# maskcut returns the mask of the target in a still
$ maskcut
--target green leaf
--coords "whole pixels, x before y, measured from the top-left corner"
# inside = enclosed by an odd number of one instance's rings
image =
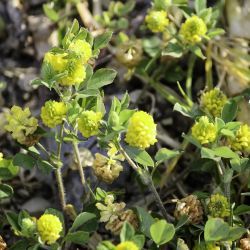
[[[111,40],[113,32],[112,31],[108,31],[96,37],[94,41],[94,50],[98,50],[103,48],[106,47],[110,40]]]
[[[173,224],[168,223],[164,220],[158,220],[158,221],[151,225],[150,230],[151,236],[154,242],[158,245],[162,245],[172,240],[175,234],[175,229]]]
[[[14,192],[12,187],[6,184],[0,184],[0,200],[6,198],[8,198],[12,196]]]
[[[83,98],[89,97],[92,96],[96,96],[100,94],[100,91],[97,89],[90,89],[92,88],[88,89],[82,90],[78,92],[77,97],[78,99]]]
[[[235,227],[230,227],[229,234],[226,238],[225,240],[234,241],[240,239],[244,233],[245,234],[247,231],[247,229],[241,227],[237,227],[237,226]]]
[[[71,232],[75,231],[80,227],[87,222],[88,222],[93,219],[96,218],[96,215],[92,213],[84,212],[83,212],[78,215],[73,223],[73,224],[69,230],[69,232]]]
[[[206,8],[207,4],[207,1],[205,0],[195,0],[195,7],[196,13],[198,13],[202,10]]]
[[[126,241],[130,241],[135,234],[135,231],[133,227],[127,222],[126,221],[123,225],[120,235],[120,241],[122,242]]]
[[[172,42],[168,43],[167,47],[165,47],[162,51],[162,56],[170,56],[176,58],[180,58],[183,54],[184,50],[183,50],[182,46],[181,46],[177,43],[170,43]]]
[[[115,70],[106,68],[102,68],[104,69],[100,69],[95,72],[87,84],[87,88],[90,89],[98,89],[104,86],[112,83],[115,78],[117,74],[117,73]]]
[[[26,239],[22,240],[20,240],[13,244],[9,249],[10,250],[27,250],[29,245],[29,241]]]
[[[238,110],[238,106],[236,101],[232,100],[231,100],[227,102],[224,107],[222,111],[222,118],[226,123],[229,122],[233,121],[235,118],[237,114]]]
[[[146,209],[137,206],[136,208],[138,216],[140,223],[140,231],[148,237],[150,238],[151,237],[150,230],[151,225],[154,223],[154,218],[148,213]]]
[[[184,116],[188,117],[193,118],[193,115],[191,111],[190,113],[190,111],[187,107],[180,105],[182,104],[176,103],[174,106],[173,110],[179,112]]]
[[[20,231],[21,231],[21,228],[19,224],[18,223],[18,214],[17,214],[13,212],[10,211],[5,213],[7,219],[13,230]]]
[[[193,46],[191,47],[190,48],[190,49],[195,55],[204,60],[205,59],[207,58],[203,55],[201,48],[198,46]]]
[[[17,175],[19,171],[19,167],[18,166],[14,166],[12,162],[12,160],[4,159],[0,161],[0,180],[7,180],[11,179]]]
[[[155,160],[158,162],[155,164],[159,165],[162,162],[166,161],[175,157],[181,154],[180,153],[180,152],[176,150],[170,150],[166,148],[161,148],[157,153],[155,156]]]
[[[219,218],[211,218],[206,222],[204,230],[204,235],[205,241],[218,241],[224,239],[228,236],[230,228],[228,224],[221,219]]]
[[[238,216],[241,215],[246,214],[250,214],[250,206],[248,205],[242,204],[237,207],[235,209],[233,213],[233,214]]]
[[[55,22],[58,21],[59,17],[59,14],[55,11],[51,5],[52,4],[43,4],[43,8],[44,12],[49,19]]]
[[[36,162],[36,161],[32,156],[25,154],[21,153],[17,153],[14,157],[13,159],[13,163],[14,165],[22,167],[26,169],[31,169],[35,166]]]
[[[227,158],[229,159],[234,158],[238,159],[239,158],[238,154],[237,154],[230,149],[230,148],[225,146],[221,146],[221,147],[214,148],[213,151],[215,155],[223,158]]]
[[[149,166],[154,167],[154,162],[150,155],[144,150],[143,150],[133,147],[126,145],[124,148],[129,157],[136,162],[140,164],[145,166]]]
[[[234,171],[232,169],[228,168],[229,169],[226,169],[222,179],[223,184],[224,183],[230,183],[232,181],[233,173]]]
[[[131,240],[132,241],[140,248],[138,249],[142,249],[145,243],[145,236],[143,235],[134,235]]]
[[[36,163],[39,170],[44,174],[50,174],[55,168],[50,162],[43,160],[39,159]]]
[[[225,34],[225,30],[221,28],[216,28],[209,30],[209,32],[207,34],[207,36],[211,39],[217,36],[219,36]]]
[[[151,37],[153,38],[149,38],[143,39],[142,44],[145,51],[149,56],[153,58],[154,57],[156,56],[159,51],[160,46],[161,44],[161,40],[156,36]]]
[[[176,231],[177,230],[187,223],[189,222],[189,217],[187,215],[183,215],[183,217],[182,215],[178,221],[177,225],[175,227]]]
[[[80,231],[76,231],[78,232],[68,233],[64,239],[67,242],[71,242],[76,244],[83,245],[87,243],[89,239],[89,234],[88,232]]]
[[[114,245],[109,241],[105,241],[101,242],[97,247],[97,250],[116,250],[116,246]]]

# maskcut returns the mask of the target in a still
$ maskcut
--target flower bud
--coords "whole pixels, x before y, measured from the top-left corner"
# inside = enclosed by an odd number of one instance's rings
[[[115,127],[119,125],[119,116],[115,111],[111,111],[109,117],[108,123],[111,127]]]
[[[230,208],[229,203],[226,197],[220,194],[213,194],[215,195],[211,195],[210,200],[208,204],[208,209],[209,213],[212,217],[216,217],[221,218],[228,217],[230,214]]]
[[[34,234],[36,230],[36,219],[28,218],[24,218],[23,220],[22,218],[21,225],[22,232],[21,230],[22,235],[28,237],[32,237]]]

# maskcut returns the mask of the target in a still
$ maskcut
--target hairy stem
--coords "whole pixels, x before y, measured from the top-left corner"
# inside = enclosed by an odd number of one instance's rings
[[[80,152],[79,151],[78,144],[77,142],[73,142],[73,146],[75,155],[76,157],[78,169],[82,185],[85,186],[86,182],[83,169],[81,162]]]
[[[188,64],[188,69],[186,83],[186,89],[187,95],[191,101],[192,99],[192,79],[193,71],[196,59],[196,55],[192,54],[189,59]]]
[[[61,170],[61,167],[63,166],[57,166],[56,172],[55,172],[57,184],[58,186],[60,202],[61,204],[62,210],[64,210],[66,206],[65,191]],[[61,156],[61,152],[63,136],[64,124],[62,124],[60,129],[59,136],[59,140],[57,150],[57,160],[60,161]]]

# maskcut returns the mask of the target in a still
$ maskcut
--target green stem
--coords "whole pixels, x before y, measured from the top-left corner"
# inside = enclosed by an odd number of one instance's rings
[[[149,171],[141,171],[143,170],[139,168],[129,156],[126,152],[122,147],[118,141],[116,144],[116,146],[117,148],[127,161],[132,168],[138,173],[144,184],[145,183],[148,187],[150,191],[151,191],[154,196],[154,198],[162,214],[167,221],[169,220],[169,217],[164,206],[158,193],[155,187],[151,176],[148,172]]]
[[[61,170],[62,166],[57,166],[55,174],[56,175],[56,179],[58,187],[60,201],[62,209],[63,210],[64,210],[66,206],[65,191]],[[59,140],[57,150],[57,158],[60,162],[61,155],[61,151],[63,138],[64,124],[62,124],[60,129],[59,136]]]
[[[80,152],[79,151],[78,144],[77,142],[73,142],[73,146],[75,155],[76,157],[78,169],[82,185],[85,186],[86,182],[83,169],[81,162]]]
[[[186,88],[187,96],[188,96],[191,101],[192,99],[192,77],[195,63],[196,59],[196,55],[192,54],[191,54],[188,61],[188,69],[186,83]]]

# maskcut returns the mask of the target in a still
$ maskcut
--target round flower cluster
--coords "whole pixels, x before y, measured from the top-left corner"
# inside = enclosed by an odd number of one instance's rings
[[[52,128],[53,128],[62,123],[63,120],[66,116],[67,112],[67,107],[65,103],[50,100],[45,103],[45,104],[41,109],[41,118],[44,124],[49,127]]]
[[[90,44],[85,41],[79,39],[75,39],[69,46],[67,51],[62,53],[57,52],[53,51],[46,52],[44,59],[44,63],[48,63],[51,67],[53,71],[58,74],[64,74],[58,79],[58,83],[64,86],[69,86],[81,83],[85,79],[86,75],[85,67],[84,66],[92,56],[92,52]]]
[[[207,27],[205,23],[202,19],[197,16],[194,15],[186,20],[185,23],[183,23],[180,30],[180,34],[182,37],[184,42],[190,44],[194,44],[199,43],[202,39],[202,37],[206,34],[207,30]]]
[[[32,117],[29,108],[25,108],[24,111],[21,107],[17,106],[13,106],[10,111],[10,113],[6,115],[6,119],[8,123],[5,127],[7,131],[12,133],[12,137],[17,140],[20,144],[29,145],[31,140],[30,139],[34,133],[37,129],[38,125],[38,121],[36,118]]]
[[[125,241],[116,246],[116,250],[139,250],[139,249],[136,244],[131,241]]]
[[[199,119],[192,128],[192,136],[202,144],[205,144],[210,143],[215,141],[217,134],[217,129],[215,125],[213,123],[209,122],[209,120],[207,116],[203,116],[199,118]]]
[[[62,232],[63,228],[62,224],[60,220],[57,216],[50,214],[44,214],[38,219],[37,224],[37,230],[42,241],[47,244],[50,245],[56,242],[60,237],[60,233]]]
[[[163,32],[169,24],[169,20],[167,17],[167,12],[162,10],[159,11],[155,10],[151,10],[146,16],[145,20],[148,28],[153,32],[155,33],[159,32]]]
[[[220,194],[213,194],[215,195],[211,195],[210,200],[208,205],[208,209],[209,213],[212,217],[217,217],[221,218],[228,217],[230,214],[229,203],[226,197]]]
[[[97,135],[99,131],[100,124],[102,117],[102,113],[100,112],[95,112],[91,110],[87,110],[89,111],[84,111],[80,116],[79,120],[78,121],[78,128],[84,137],[88,138],[91,136]]]
[[[141,149],[145,149],[149,147],[154,144],[157,141],[156,138],[157,133],[156,128],[156,124],[155,124],[152,116],[147,113],[143,111],[136,111],[129,120],[129,122],[126,135],[125,140],[130,146],[136,147]]]
[[[217,88],[215,88],[211,90],[203,93],[201,97],[201,101],[200,101],[202,109],[207,113],[208,113],[214,116],[215,117],[220,117],[221,115],[222,110],[227,101],[227,98],[225,94]]]
[[[89,43],[83,40],[77,39],[76,38],[69,46],[69,50],[75,53],[81,60],[83,64],[87,63],[89,59],[90,59],[92,55],[92,51],[91,47]]]
[[[248,153],[250,153],[250,127],[246,124],[242,125],[241,125],[239,129],[238,129],[236,133],[235,138],[231,138],[229,139],[229,143],[232,149],[236,151]]]

